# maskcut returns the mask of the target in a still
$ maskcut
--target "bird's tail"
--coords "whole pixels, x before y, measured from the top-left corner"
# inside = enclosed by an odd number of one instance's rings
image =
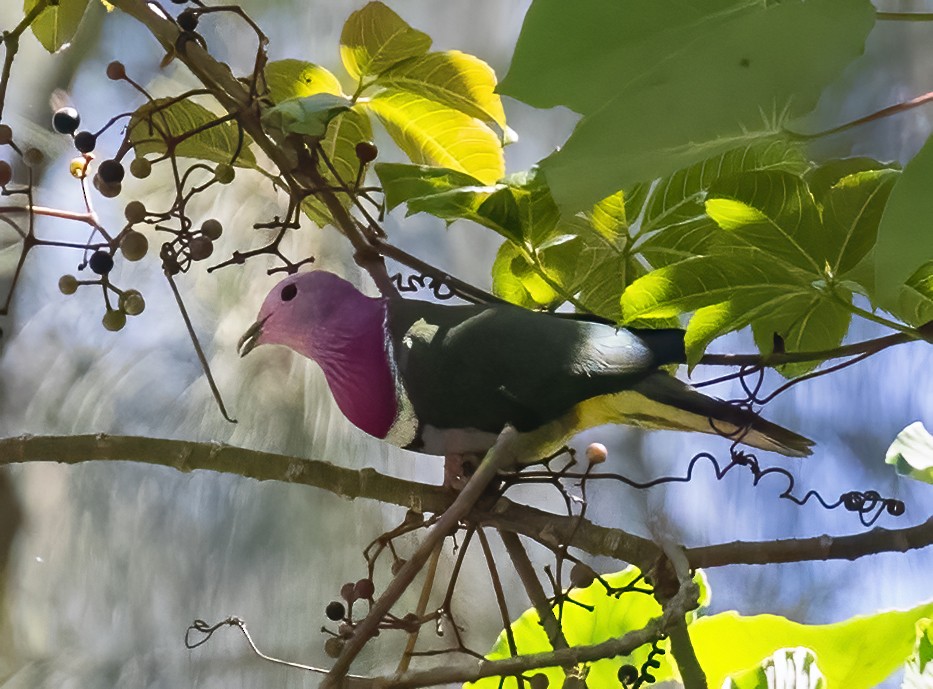
[[[764,419],[757,414],[719,399],[708,396],[666,373],[659,371],[646,377],[633,390],[671,412],[673,416],[664,418],[663,427],[669,427],[674,423],[685,429],[720,435],[737,439],[743,444],[793,457],[804,457],[812,454],[813,441],[796,433]]]

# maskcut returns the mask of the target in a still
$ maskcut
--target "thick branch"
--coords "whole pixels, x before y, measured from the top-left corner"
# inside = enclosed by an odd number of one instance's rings
[[[169,467],[185,472],[200,469],[233,474],[260,480],[274,480],[317,487],[347,498],[366,498],[427,513],[441,513],[449,507],[454,496],[445,488],[387,476],[368,468],[357,470],[340,467],[321,461],[239,448],[222,444],[99,434],[71,436],[23,436],[0,439],[0,466],[22,463],[50,461],[74,465],[89,461],[132,461]],[[933,546],[933,517],[922,524],[901,529],[876,528],[864,533],[838,537],[828,536],[760,542],[736,542],[688,549],[685,554],[692,568],[710,568],[738,564],[763,564],[840,559],[850,560],[886,552],[902,552]],[[526,536],[552,549],[566,543],[592,555],[603,555],[648,569],[662,552],[653,542],[617,529],[594,524],[586,519],[557,515],[500,498],[491,509],[476,509],[468,515],[472,523]]]

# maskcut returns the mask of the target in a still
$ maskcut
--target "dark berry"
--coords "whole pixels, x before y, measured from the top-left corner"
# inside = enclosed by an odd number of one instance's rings
[[[122,62],[116,61],[111,61],[106,68],[106,74],[109,79],[114,80],[123,80],[126,76],[126,71]]]
[[[122,185],[119,183],[109,183],[104,181],[99,175],[95,175],[93,179],[94,187],[106,198],[113,198],[119,195],[122,190]]]
[[[189,244],[189,255],[193,261],[199,261],[207,258],[213,253],[213,244],[209,238],[205,237],[193,237]]]
[[[98,250],[91,256],[88,264],[92,271],[99,275],[106,275],[113,269],[114,265],[113,257],[107,252],[102,250]]]
[[[0,187],[5,186],[12,180],[13,173],[12,168],[8,162],[4,161],[0,161]]]
[[[128,203],[125,208],[124,214],[127,221],[134,224],[141,222],[145,219],[147,211],[145,206],[140,200],[133,200]]]
[[[229,184],[234,180],[235,174],[234,169],[230,164],[222,163],[216,166],[214,173],[218,182],[222,184]]]
[[[902,516],[905,512],[905,505],[902,501],[898,500],[887,500],[886,503],[886,509],[889,514],[893,516]]]
[[[371,579],[361,579],[355,583],[354,590],[357,598],[364,599],[371,599],[375,592],[375,588]]]
[[[58,286],[61,293],[65,295],[70,295],[75,293],[79,285],[77,278],[72,275],[63,275],[58,282]]]
[[[135,316],[143,312],[145,308],[145,301],[142,295],[138,290],[131,289],[125,291],[120,295],[119,302],[119,307],[126,315]]]
[[[344,604],[338,601],[332,601],[326,606],[325,613],[328,619],[335,621],[343,620],[347,612]]]
[[[331,637],[326,640],[324,647],[325,653],[331,658],[337,659],[343,650],[345,643],[343,639],[336,637]]]
[[[130,163],[130,172],[135,178],[142,179],[148,177],[151,172],[151,164],[148,159],[141,157],[137,157]]]
[[[355,150],[357,157],[361,163],[366,164],[373,161],[378,156],[378,150],[375,144],[371,142],[361,142],[356,145]]]
[[[123,236],[120,242],[120,248],[121,252],[126,259],[130,261],[137,261],[142,259],[146,254],[148,250],[149,244],[147,237],[143,234],[133,230],[129,230]]]
[[[357,598],[355,591],[355,587],[353,583],[347,583],[343,584],[340,591],[341,597],[345,600],[352,605],[352,604]]]
[[[639,671],[634,665],[628,664],[624,664],[618,669],[617,676],[620,682],[625,686],[629,686],[635,683],[639,675]]]
[[[125,174],[124,168],[122,164],[115,160],[106,160],[100,163],[97,174],[99,175],[102,181],[108,184],[117,184],[123,181]]]
[[[65,107],[58,110],[53,114],[52,123],[53,128],[57,133],[68,135],[74,134],[80,124],[80,116],[76,109],[69,107]]]
[[[108,310],[103,317],[102,322],[105,328],[110,331],[119,331],[126,325],[126,314],[120,310]]]
[[[529,689],[547,689],[549,686],[549,679],[544,673],[538,673],[531,676],[528,680]]]
[[[41,150],[34,148],[28,148],[23,155],[23,159],[26,164],[31,167],[35,167],[41,165],[45,157]]]
[[[81,131],[76,134],[74,140],[75,149],[83,153],[90,153],[96,146],[97,139],[96,135],[88,131]]]
[[[213,241],[216,241],[221,235],[223,230],[222,225],[217,219],[208,219],[203,222],[201,226],[201,231],[204,236]]]
[[[7,145],[11,143],[13,135],[12,130],[8,125],[4,124],[0,124],[0,145]]]
[[[188,32],[194,32],[198,25],[198,17],[192,10],[188,9],[179,14],[177,18],[177,23],[182,30]]]

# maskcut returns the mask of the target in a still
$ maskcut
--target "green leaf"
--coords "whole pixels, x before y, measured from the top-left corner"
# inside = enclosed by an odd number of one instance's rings
[[[387,209],[391,210],[410,199],[425,196],[430,196],[462,187],[478,187],[483,186],[479,180],[463,172],[447,168],[394,163],[377,163],[374,167],[383,189]]]
[[[620,191],[603,199],[594,205],[592,209],[584,214],[591,225],[604,239],[613,244],[619,242],[621,238],[626,237],[629,225],[627,219],[624,193]]]
[[[841,179],[862,172],[886,170],[899,170],[900,166],[896,162],[884,163],[868,157],[849,157],[826,161],[815,167],[803,171],[806,180],[811,192],[818,203],[822,204],[825,196]]]
[[[899,291],[897,304],[889,311],[905,322],[916,327],[933,321],[933,261],[930,261],[913,274]]]
[[[328,93],[336,95],[344,95],[339,81],[331,72],[320,66],[309,62],[293,59],[285,59],[267,63],[265,70],[265,77],[270,96],[275,103],[280,103],[287,100],[309,96],[321,93]]]
[[[819,211],[811,194],[802,178],[783,171],[752,171],[741,175],[719,179],[710,189],[705,205],[707,214],[726,232],[719,235],[720,240],[735,246],[751,246],[765,251],[790,265],[821,276],[828,256],[828,240],[820,221]]]
[[[928,192],[933,186],[933,137],[931,137],[916,156],[909,162],[892,190],[881,220],[874,252],[875,288],[875,302],[885,308],[896,308],[898,292],[902,284],[919,268],[933,259],[933,233],[929,228],[930,219],[933,215],[933,196]]]
[[[712,340],[729,332],[752,325],[763,353],[770,352],[773,334],[777,333],[785,339],[788,351],[797,351],[830,348],[838,345],[847,331],[851,315],[845,307],[827,293],[815,288],[806,272],[777,260],[767,253],[754,248],[733,248],[727,253],[691,258],[651,272],[632,283],[621,296],[622,319],[627,324],[642,319],[670,318],[695,310],[686,330],[687,363],[692,366],[697,363]],[[781,369],[787,375],[797,375],[810,369],[816,364],[802,364]]]
[[[876,686],[901,665],[915,649],[916,621],[933,615],[933,603],[925,603],[907,611],[888,611],[868,616],[854,617],[839,623],[822,625],[803,625],[775,615],[742,616],[733,611],[702,618],[687,627],[698,659],[705,672],[709,687],[720,687],[727,677],[757,666],[762,659],[782,648],[802,646],[812,650],[825,677],[827,687],[851,689],[868,689]]]
[[[614,191],[634,183],[663,176],[737,146],[779,132],[783,123],[812,109],[824,87],[863,51],[864,41],[874,22],[874,9],[868,0],[785,0],[781,2],[751,2],[747,0],[714,0],[686,5],[672,1],[608,3],[603,0],[535,0],[527,14],[509,72],[500,86],[500,92],[540,108],[564,105],[584,116],[563,148],[543,162],[555,198],[565,213],[582,210]]]
[[[171,103],[171,99],[165,98],[146,103],[136,110],[130,119],[128,127],[128,136],[138,156],[151,154],[166,155],[169,151],[167,141],[186,137],[174,144],[174,152],[177,156],[223,163],[230,163],[242,167],[254,167],[256,162],[249,148],[250,139],[244,133],[241,146],[237,125],[230,121],[222,122],[190,136],[185,134],[218,121],[219,117],[200,105],[189,100],[184,100]],[[236,160],[231,159],[238,150]]]
[[[831,274],[838,276],[850,271],[872,248],[876,242],[879,225],[889,196],[900,174],[896,170],[883,169],[858,172],[841,178],[826,193],[823,200],[823,225],[827,233],[827,240],[830,251],[828,258]]]
[[[313,95],[286,100],[268,109],[262,116],[263,125],[268,129],[276,130],[284,135],[291,134],[299,134],[316,138],[323,137],[330,122],[338,115],[349,110],[352,103],[346,98],[328,93],[318,93]]]
[[[490,66],[475,56],[456,51],[430,53],[401,63],[382,73],[376,80],[377,84],[414,93],[452,108],[485,122],[497,125],[502,133],[507,129],[501,98],[494,90],[496,86],[496,75]]]
[[[360,101],[360,105],[377,116],[404,153],[415,163],[451,168],[469,174],[485,184],[492,184],[504,175],[504,158],[501,145],[492,131],[473,117],[415,94],[395,89],[386,89],[366,101]]]
[[[808,288],[810,280],[806,274],[778,263],[759,250],[749,248],[726,255],[693,258],[658,269],[635,281],[626,291],[622,298],[623,313],[626,322],[639,318],[661,318],[675,316],[712,304],[722,303],[740,294],[769,296],[775,285],[785,285],[800,289]]]
[[[428,35],[411,27],[397,14],[382,2],[372,2],[350,15],[343,28],[340,40],[341,59],[349,74],[355,79],[361,80],[366,77],[378,75],[402,61],[424,55],[430,48],[432,41]]]
[[[780,649],[767,658],[759,666],[740,673],[727,679],[722,689],[825,689],[827,685],[824,677],[818,668],[816,656],[811,650],[803,647]]]
[[[652,595],[636,591],[627,591],[618,595],[609,595],[598,580],[586,589],[576,589],[571,592],[572,599],[582,605],[564,604],[561,617],[563,630],[569,646],[594,644],[620,636],[629,631],[643,628],[648,621],[661,614],[661,608]],[[511,626],[519,654],[547,652],[552,650],[535,609],[526,610]],[[633,664],[639,667],[647,659],[648,648],[642,647],[628,656],[600,660],[589,665],[587,684],[592,687],[618,687],[617,671],[622,664]],[[622,571],[602,577],[613,587],[619,589],[640,586],[640,570],[631,566]],[[463,686],[479,689],[515,689],[517,685],[515,678],[500,679],[492,676]],[[487,659],[500,659],[510,657],[506,635],[502,632]],[[659,682],[671,678],[673,674],[667,655],[658,657],[663,666],[653,672]],[[551,687],[561,687],[564,677],[563,671],[557,668],[547,668],[541,671],[549,677]],[[701,589],[700,602],[704,606],[708,601],[708,589],[702,574],[698,573],[696,579]],[[591,611],[581,606],[593,606]]]
[[[517,305],[532,309],[552,308],[563,302],[563,298],[536,272],[535,268],[520,248],[510,241],[505,241],[500,247],[492,268],[493,293],[499,297]]]
[[[40,43],[48,52],[53,53],[68,47],[89,7],[89,0],[60,0],[54,4],[50,3],[31,24],[32,31]],[[28,14],[36,5],[39,0],[24,0],[24,13]]]
[[[885,458],[886,463],[895,467],[898,474],[928,483],[933,483],[933,436],[926,429],[922,422],[918,421],[909,425],[900,432],[887,450]]]
[[[372,125],[369,117],[355,106],[349,110],[337,115],[329,124],[325,135],[320,141],[320,148],[323,154],[327,156],[339,176],[335,178],[329,167],[321,166],[321,172],[327,182],[337,187],[352,186],[356,180],[359,167],[359,160],[355,148],[358,143],[372,139]],[[314,196],[310,196],[305,199],[304,208],[314,222],[320,226],[329,225],[332,221],[330,212],[321,200]],[[338,198],[345,207],[351,203],[348,194],[338,194]]]
[[[906,663],[903,685],[904,689],[929,689],[933,683],[933,666],[929,665],[933,657],[933,620],[926,618],[918,621],[916,626],[917,632],[917,637],[913,653]]]

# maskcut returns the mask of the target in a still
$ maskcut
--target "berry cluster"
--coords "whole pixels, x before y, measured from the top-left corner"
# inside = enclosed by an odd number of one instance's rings
[[[343,601],[336,600],[329,602],[325,609],[325,615],[329,620],[340,623],[336,633],[323,629],[321,630],[330,634],[324,645],[325,652],[329,657],[337,658],[343,650],[346,640],[352,636],[354,628],[353,617],[353,604],[360,599],[372,602],[375,592],[375,588],[371,579],[366,578],[344,584],[341,589],[341,597]]]

